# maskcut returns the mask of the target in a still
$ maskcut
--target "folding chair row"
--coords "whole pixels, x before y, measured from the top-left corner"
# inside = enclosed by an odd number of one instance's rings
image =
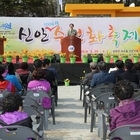
[[[83,95],[83,107],[84,107],[86,100],[86,96],[87,96],[86,92],[88,91],[89,92],[88,95],[90,95],[94,94],[94,96],[98,97],[100,95],[106,92],[110,92],[113,91],[114,83],[104,83],[100,84],[93,88],[94,89],[89,89],[85,90],[84,94]]]
[[[89,114],[90,114],[91,100],[93,94],[96,98],[101,95],[105,93],[112,92],[113,95],[112,88],[94,88],[94,90],[93,90],[87,94],[86,93],[84,99],[85,97],[84,101],[85,99],[84,103],[85,101],[84,105],[85,103],[84,111],[85,109],[85,116],[84,121],[86,124],[87,120],[87,110],[89,107]]]
[[[32,106],[35,106],[41,113],[43,110],[44,114],[43,121],[45,125],[44,129],[45,128],[46,131],[48,128],[48,123],[49,111],[51,108],[51,112],[53,120],[53,124],[55,125],[55,103],[53,94],[51,97],[52,102],[50,108],[44,108],[42,105],[43,98],[50,98],[44,91],[40,91],[36,92],[32,91],[28,91],[26,95],[27,96],[22,97],[24,98],[24,104]]]
[[[101,127],[102,129],[101,122],[101,118],[103,113],[109,114],[110,110],[114,108],[118,105],[119,101],[118,100],[112,93],[113,92],[107,92],[109,93],[105,93],[97,97],[96,99],[94,98],[91,99],[91,126],[90,131],[93,132],[93,127],[95,127],[96,119],[96,114],[98,117],[98,135],[100,138],[101,134]]]

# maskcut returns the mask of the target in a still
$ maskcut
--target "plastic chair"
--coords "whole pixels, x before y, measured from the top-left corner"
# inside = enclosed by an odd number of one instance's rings
[[[93,90],[88,93],[90,94],[85,94],[85,98],[84,96],[85,100],[84,98],[85,102],[84,100],[85,104],[84,102],[85,109],[84,107],[85,111],[85,113],[84,116],[85,114],[84,121],[86,124],[87,120],[87,110],[89,107],[89,115],[90,113],[91,101],[91,97],[93,94],[96,98],[97,97],[103,94],[108,92],[112,92],[112,88],[104,87],[106,88],[102,87],[101,88],[100,87],[96,88],[92,89]]]
[[[92,95],[93,93],[95,97],[96,95],[96,97],[104,93],[108,92],[112,92],[113,91],[114,83],[103,83],[99,85],[90,90],[89,94]],[[85,105],[86,99],[86,95],[87,97],[86,93],[84,93],[83,106]]]
[[[27,105],[24,104],[23,107],[23,111],[27,113],[32,119],[33,121],[33,130],[36,131],[39,129],[39,130],[43,130],[43,115],[44,114],[40,113],[40,111],[35,108],[31,106]]]
[[[0,101],[9,94],[12,93],[10,91],[6,90],[0,90]]]
[[[133,82],[130,82],[131,84],[134,88],[135,89],[136,89],[140,88],[140,86],[137,84]]]
[[[91,126],[90,131],[93,132],[93,127],[95,127],[96,115],[98,116],[98,136],[102,135],[101,134],[101,127],[102,129],[101,122],[102,118],[101,118],[103,113],[109,114],[110,110],[117,106],[119,102],[117,98],[114,96],[112,92],[110,92],[102,94],[96,98],[92,97],[91,102]]]
[[[137,99],[135,100],[140,100],[140,89],[134,89],[134,93],[133,98]]]
[[[83,84],[81,80],[80,83],[80,100],[82,100],[82,93],[85,93],[86,86],[88,88],[91,82],[91,81],[86,82],[88,83]],[[84,99],[84,96],[83,97]]]
[[[103,83],[96,85],[95,88],[101,87],[99,88],[103,87],[106,88],[104,87],[108,88],[107,87],[113,88],[115,84],[113,83]]]
[[[125,125],[120,127],[119,127],[115,129],[109,133],[109,140],[112,140],[119,137],[121,140],[139,140],[140,138],[140,125]]]
[[[48,121],[49,113],[49,109],[46,109],[42,107],[41,102],[42,104],[42,100],[44,97],[48,97],[49,98],[48,94],[43,91],[36,91],[38,92],[31,91],[27,91],[26,96],[35,100],[40,104],[41,109],[45,110],[44,111],[44,120],[43,118],[45,126],[46,127],[44,127],[46,131],[48,128]],[[52,100],[52,105],[50,109],[51,109],[52,119],[53,119],[53,123],[55,126],[55,104],[54,97],[52,94],[51,98]]]
[[[39,131],[38,133],[27,127],[14,125],[12,126],[7,126],[0,128],[0,139],[3,140],[28,140],[26,139],[30,138],[41,140],[44,140],[43,135],[43,131]],[[7,131],[7,129],[10,129],[10,131]]]
[[[34,99],[29,97],[23,96],[22,95],[23,101],[23,106],[26,105],[32,106],[33,107],[40,111],[40,104]]]

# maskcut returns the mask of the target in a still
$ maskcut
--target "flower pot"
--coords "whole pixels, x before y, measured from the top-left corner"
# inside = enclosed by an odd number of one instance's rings
[[[22,60],[22,62],[28,62],[28,57],[23,57]]]
[[[0,62],[3,62],[3,57],[0,57]]]
[[[83,57],[82,60],[83,63],[88,63],[88,58],[87,57]]]
[[[6,60],[6,62],[12,62],[12,57],[7,57]]]
[[[129,58],[127,56],[123,56],[122,59],[125,64],[125,60]]]
[[[115,62],[120,58],[118,56],[114,56],[113,59],[115,64]]]
[[[106,63],[110,63],[110,57],[105,57],[105,61]]]
[[[33,61],[34,61],[39,58],[37,57],[33,57]]]
[[[98,57],[92,57],[92,62],[93,62],[97,63]]]
[[[133,63],[137,63],[139,61],[139,57],[133,57]]]
[[[66,58],[62,58],[61,56],[60,61],[60,63],[65,63],[66,62]]]
[[[65,84],[65,86],[69,86],[70,82],[64,82]]]
[[[70,63],[75,63],[76,59],[77,58],[70,58]]]

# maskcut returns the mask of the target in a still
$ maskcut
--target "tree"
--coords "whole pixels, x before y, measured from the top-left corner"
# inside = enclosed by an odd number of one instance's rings
[[[0,16],[14,16],[14,17],[18,16],[23,17],[27,17],[31,16],[32,17],[46,17],[52,15],[50,16],[55,16],[56,12],[56,0],[0,0]]]

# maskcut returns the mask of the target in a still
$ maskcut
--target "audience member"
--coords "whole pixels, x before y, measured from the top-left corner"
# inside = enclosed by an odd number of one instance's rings
[[[53,71],[53,74],[54,74],[55,79],[58,79],[58,75],[57,72],[55,68],[51,67],[51,61],[49,59],[46,59],[47,60],[47,69]],[[45,59],[44,59],[45,60]]]
[[[22,62],[19,67],[20,68],[16,70],[15,74],[18,80],[23,84],[25,84],[25,80],[26,80],[26,84],[27,83],[31,80],[32,76],[31,72],[28,70],[28,63],[26,62]],[[24,76],[24,79],[21,78],[21,76]],[[27,75],[27,76],[26,77],[26,75]],[[26,78],[27,79],[25,79],[25,78]],[[23,82],[23,80],[24,80],[24,81]]]
[[[82,80],[82,84],[90,84],[92,79],[93,75],[98,72],[97,69],[97,63],[91,62],[90,65],[91,72],[85,75],[84,79]]]
[[[19,65],[19,69],[16,70],[16,73],[20,75],[28,74],[32,73],[28,70],[28,63],[27,62],[23,62]]]
[[[44,79],[46,75],[46,72],[42,69],[39,68],[34,70],[32,76],[33,74],[33,80],[28,83],[28,90],[37,91],[38,91],[40,90],[45,92],[50,94],[48,95],[51,95],[51,90],[50,83]]]
[[[51,75],[53,82],[55,82],[55,75],[53,71],[49,69],[50,64],[50,60],[46,58],[47,59],[43,59],[42,64],[42,69],[43,69],[48,73]]]
[[[38,68],[42,69],[43,64],[42,61],[43,60],[37,59],[35,60],[33,65],[35,69],[39,69]],[[44,70],[46,73],[45,80],[47,80],[50,84],[52,88],[53,86],[53,81],[51,76],[50,73],[49,73],[45,70]]]
[[[18,95],[14,94],[10,94],[4,98],[2,102],[2,114],[0,116],[0,123],[1,127],[7,125],[5,126],[10,125],[14,125],[19,124],[17,125],[25,126],[31,128],[32,128],[32,121],[30,117],[29,118],[28,114],[22,111],[22,98]]]
[[[99,62],[97,66],[98,66],[99,73],[94,74],[92,78],[91,84],[91,88],[92,88],[99,84],[104,83],[115,83],[115,76],[114,75],[107,72],[106,69],[106,63],[102,61],[100,62]]]
[[[22,87],[16,76],[15,77],[14,67],[13,63],[9,63],[8,65],[7,63],[8,72],[4,78],[9,81],[15,86],[18,91],[21,91],[22,89]]]
[[[131,59],[127,59],[126,58],[125,63],[128,62],[133,63]]]
[[[130,82],[127,80],[122,80],[117,82],[114,88],[114,93],[116,97],[120,100],[119,106],[117,107],[116,107],[110,111],[110,129],[111,131],[116,128],[124,125],[135,124],[140,124],[140,101],[136,101],[132,98],[134,93],[134,89]]]
[[[15,92],[15,88],[13,84],[9,81],[4,79],[4,77],[2,76],[5,71],[5,65],[4,64],[0,64],[0,90],[7,90],[14,93]]]
[[[118,76],[118,80],[124,80],[125,79],[130,81],[131,82],[135,82],[133,83],[139,84],[139,79],[137,74],[132,71],[133,65],[133,63],[131,62],[125,62],[125,72],[121,74]]]
[[[140,82],[140,62],[139,62],[135,64],[135,69],[138,76]]]
[[[118,60],[115,62],[115,66],[117,70],[109,72],[112,74],[114,74],[116,81],[118,77],[121,73],[125,72],[124,71],[124,64],[122,60]]]

